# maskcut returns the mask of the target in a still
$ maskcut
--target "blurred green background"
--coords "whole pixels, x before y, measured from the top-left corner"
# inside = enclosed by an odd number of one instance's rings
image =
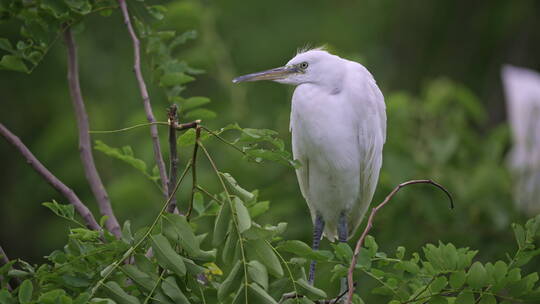
[[[398,244],[417,251],[423,243],[440,240],[481,250],[479,259],[504,258],[504,253],[515,247],[509,224],[514,221],[523,222],[528,216],[517,211],[512,201],[512,179],[506,168],[506,155],[510,145],[500,73],[501,64],[508,63],[540,70],[540,1],[492,1],[484,3],[467,1],[400,1],[378,0],[354,1],[231,1],[184,1],[158,2],[170,8],[161,28],[182,31],[196,29],[199,37],[183,46],[176,56],[206,71],[184,92],[184,96],[208,96],[213,100],[209,108],[218,112],[218,118],[204,123],[214,130],[234,121],[246,127],[275,129],[286,142],[290,143],[289,120],[291,88],[273,83],[232,84],[231,79],[238,75],[282,65],[295,55],[297,48],[326,44],[331,51],[343,57],[359,61],[373,73],[386,98],[388,121],[388,135],[382,172],[374,201],[379,203],[395,185],[408,179],[431,178],[446,186],[454,196],[457,207],[451,212],[444,194],[424,184],[402,190],[377,217],[373,234],[384,251],[392,252]],[[60,38],[31,75],[0,70],[0,121],[17,134],[49,169],[73,189],[94,211],[96,206],[84,176],[77,149],[77,132],[66,82],[66,56],[64,46]],[[93,130],[117,129],[146,121],[132,69],[132,48],[119,12],[115,11],[109,18],[91,14],[85,22],[85,29],[77,34],[82,87]],[[39,204],[50,199],[67,202],[29,168],[11,146],[0,139],[0,243],[11,257],[19,257],[38,263],[47,254],[65,243],[67,224]],[[311,225],[308,211],[301,196],[293,169],[274,163],[256,164],[245,161],[239,154],[217,142],[210,142],[209,147],[222,171],[231,173],[247,189],[260,189],[261,199],[271,200],[271,210],[262,222],[289,222],[286,236],[310,242]],[[156,187],[132,167],[94,151],[95,159],[120,221],[130,219],[136,228],[148,224],[158,212],[162,198]],[[149,130],[140,128],[126,133],[92,136],[112,146],[131,145],[137,156],[153,164]],[[167,102],[163,90],[154,84],[147,72],[154,112],[158,120],[165,121]],[[215,179],[206,162],[201,161],[200,180],[211,189],[218,189]],[[0,23],[0,34],[16,41],[18,28],[17,23]],[[132,13],[141,18],[146,18],[139,3],[130,1]],[[183,162],[189,157],[191,150],[182,150],[180,156]],[[185,187],[179,196],[182,204],[188,192]],[[160,133],[165,152],[166,129]]]

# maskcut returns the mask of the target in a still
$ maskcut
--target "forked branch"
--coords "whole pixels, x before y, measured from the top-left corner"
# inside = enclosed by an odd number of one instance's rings
[[[154,156],[159,171],[162,187],[162,191],[165,198],[168,198],[168,180],[164,161],[160,146],[157,126],[154,124],[156,121],[152,109],[148,92],[141,69],[140,58],[140,42],[134,30],[130,17],[127,5],[126,0],[118,0],[119,5],[122,12],[123,18],[133,44],[134,54],[134,70],[139,88],[140,94],[142,98],[147,119],[151,123],[150,127],[150,131],[152,139]]]
[[[28,164],[38,173],[54,188],[68,200],[70,204],[72,204],[77,212],[81,215],[87,227],[93,230],[100,231],[101,229],[90,210],[81,201],[72,189],[68,187],[49,171],[32,153],[17,136],[10,132],[4,125],[0,123],[0,134],[13,146],[22,154]]]
[[[121,230],[118,222],[112,209],[109,197],[103,184],[96,168],[92,152],[88,115],[85,106],[80,86],[78,62],[76,44],[71,30],[68,26],[64,32],[64,39],[67,50],[67,58],[68,74],[67,74],[69,89],[77,123],[79,139],[79,151],[85,175],[98,205],[101,214],[108,217],[104,226],[119,239],[121,235]]]
[[[450,207],[453,208],[454,206],[452,197],[450,193],[441,185],[431,180],[411,180],[400,184],[391,191],[381,203],[372,209],[369,217],[368,222],[364,230],[356,244],[350,267],[348,271],[348,292],[346,304],[351,304],[355,286],[353,280],[353,274],[357,261],[359,253],[367,235],[370,231],[373,225],[373,221],[375,216],[378,211],[388,203],[401,188],[414,184],[418,184],[422,183],[426,184],[430,184],[442,190],[448,197],[450,201]]]

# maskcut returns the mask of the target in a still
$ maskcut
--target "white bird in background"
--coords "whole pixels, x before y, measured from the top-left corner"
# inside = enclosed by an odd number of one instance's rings
[[[516,183],[514,191],[515,195],[515,200],[519,207],[530,215],[534,215],[540,213],[540,73],[525,68],[521,68],[509,65],[505,65],[502,69],[502,78],[505,91],[509,123],[511,128],[513,145],[510,155],[510,167],[516,179]]]
[[[314,225],[313,238],[313,249],[317,250],[323,234],[332,242],[337,238],[342,242],[346,242],[359,226],[371,202],[377,183],[382,162],[382,151],[386,136],[386,118],[384,98],[373,77],[365,67],[358,63],[344,59],[319,48],[300,52],[283,67],[241,76],[234,79],[233,83],[250,81],[269,80],[296,86],[292,99],[291,125],[293,157],[302,164],[296,172],[301,191],[309,207]],[[309,280],[313,285],[314,280],[315,262],[311,262]]]

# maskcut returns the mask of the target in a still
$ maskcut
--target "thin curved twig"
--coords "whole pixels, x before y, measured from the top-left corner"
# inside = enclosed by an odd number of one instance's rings
[[[354,291],[353,273],[355,268],[360,250],[362,246],[367,235],[371,229],[373,225],[373,221],[375,216],[378,211],[388,203],[401,188],[414,184],[418,184],[422,183],[426,184],[430,184],[438,188],[444,192],[448,197],[450,201],[450,207],[454,208],[453,198],[448,190],[447,190],[441,185],[431,180],[411,180],[400,184],[393,189],[380,204],[373,208],[369,217],[367,225],[358,241],[357,241],[352,259],[351,264],[348,271],[348,294],[346,303],[348,304],[352,303],[352,299]]]
[[[156,122],[152,109],[148,92],[141,69],[140,58],[140,42],[135,32],[132,24],[127,6],[126,0],[118,0],[119,5],[122,12],[123,18],[133,44],[134,54],[134,70],[139,88],[141,97],[142,97],[147,120],[151,123]],[[162,191],[165,198],[168,198],[168,179],[159,141],[158,130],[156,125],[152,124],[150,127],[150,131],[153,145],[154,157],[159,171],[162,187]]]

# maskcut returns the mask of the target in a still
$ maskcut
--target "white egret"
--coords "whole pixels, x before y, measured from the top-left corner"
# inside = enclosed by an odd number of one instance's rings
[[[515,201],[522,210],[532,216],[540,213],[540,73],[529,69],[508,65],[504,65],[501,71],[502,78],[505,91],[509,123],[512,134],[513,144],[509,159],[509,164],[515,179]]]
[[[386,134],[386,118],[384,98],[373,77],[365,67],[358,63],[341,58],[320,48],[300,52],[284,66],[235,78],[233,83],[250,81],[269,80],[296,86],[292,99],[292,108],[290,122],[290,129],[292,133],[292,146],[294,158],[300,162],[301,166],[296,172],[301,191],[309,207],[314,227],[313,232],[313,249],[317,250],[323,234],[332,242],[337,238],[342,242],[346,242],[359,226],[371,202],[377,183],[382,162],[382,152]],[[315,264],[312,260],[308,279],[313,285],[314,279]]]

